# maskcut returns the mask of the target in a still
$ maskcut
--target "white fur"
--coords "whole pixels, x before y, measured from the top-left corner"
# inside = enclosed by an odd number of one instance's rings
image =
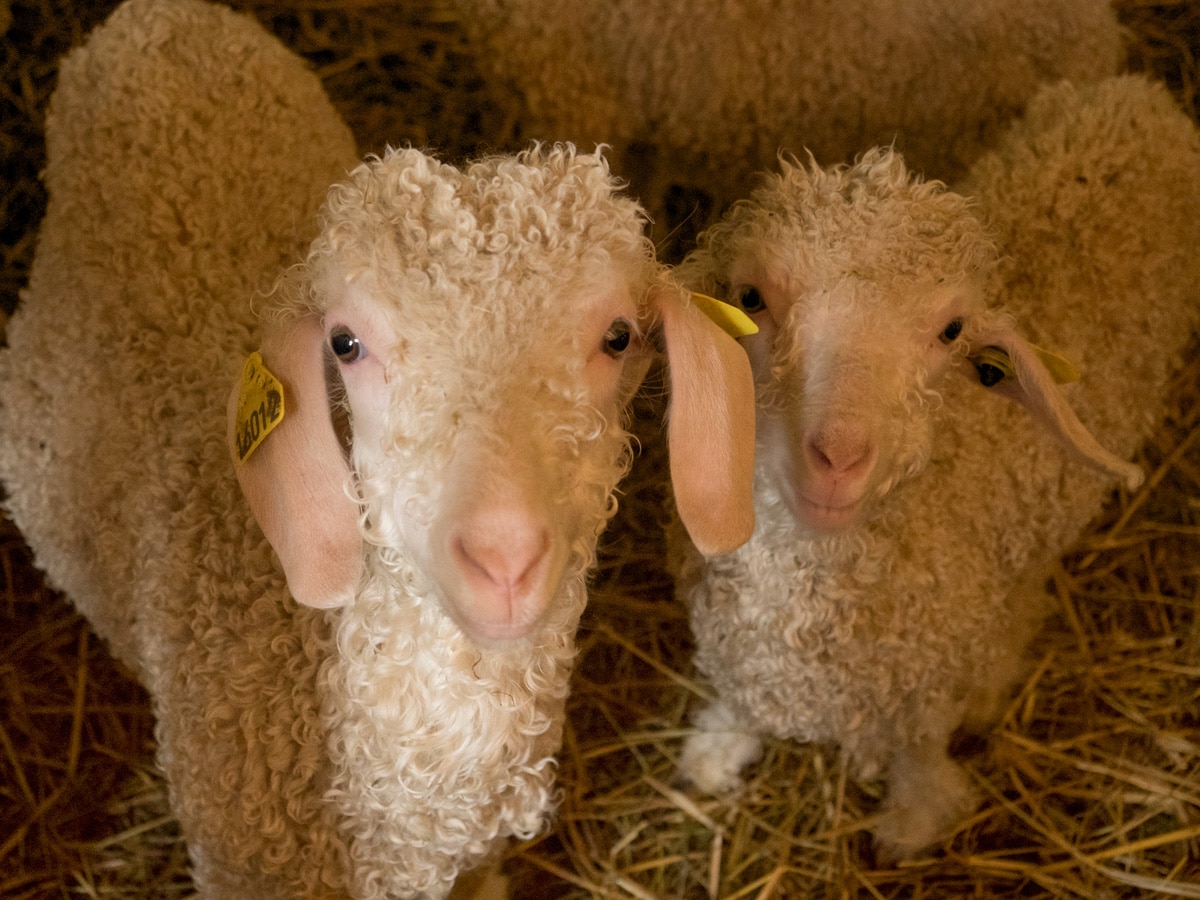
[[[869,151],[852,167],[787,166],[707,234],[679,272],[694,287],[749,304],[763,331],[745,341],[758,380],[757,532],[737,553],[688,560],[679,579],[698,642],[697,665],[719,690],[718,704],[700,716],[680,759],[683,773],[703,788],[724,789],[736,782],[729,772],[752,755],[729,752],[737,733],[838,742],[860,777],[886,780],[885,817],[875,833],[885,856],[910,856],[943,835],[974,801],[968,776],[946,755],[949,738],[958,726],[984,727],[1021,671],[1021,653],[1047,606],[1044,569],[1069,546],[1110,493],[1116,476],[1135,487],[1141,476],[1125,462],[1154,425],[1165,389],[1199,318],[1200,138],[1161,86],[1131,76],[1077,89],[1066,83],[1042,92],[998,148],[977,163],[959,195],[913,177],[889,150]],[[984,389],[973,362],[987,345],[1010,346],[1021,379]],[[1083,381],[1053,388],[1017,331],[1076,362]]]

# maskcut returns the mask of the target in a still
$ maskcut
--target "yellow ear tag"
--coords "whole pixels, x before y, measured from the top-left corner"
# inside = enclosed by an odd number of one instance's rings
[[[1000,374],[991,376],[990,380],[981,379],[986,386],[991,386],[1000,380],[1015,378],[1015,372],[1008,354],[998,347],[989,346],[972,355],[971,360],[983,377],[984,367],[989,367]],[[1050,373],[1056,383],[1061,384],[1078,381],[1082,376],[1077,367],[1066,358],[1031,343],[1031,348]]]
[[[236,460],[239,465],[245,462],[275,427],[281,422],[284,415],[284,397],[282,385],[274,375],[267,369],[259,352],[252,352],[247,359],[243,370],[237,405],[235,424],[235,442]]]
[[[706,295],[696,292],[692,292],[691,297],[696,307],[712,321],[733,338],[737,338],[754,334],[759,331],[758,326],[741,310],[736,307]]]
[[[1035,345],[1031,345],[1036,354],[1051,374],[1057,384],[1061,384],[1079,381],[1081,377],[1080,371],[1070,360]]]

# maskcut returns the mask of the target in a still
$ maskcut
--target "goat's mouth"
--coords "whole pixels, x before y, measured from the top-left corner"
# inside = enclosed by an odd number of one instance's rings
[[[796,492],[793,507],[793,513],[798,523],[804,530],[820,535],[836,534],[848,530],[859,522],[865,505],[863,498],[848,503],[837,505],[828,505],[810,499],[800,492]]]
[[[473,556],[458,540],[452,544],[453,573],[443,579],[442,590],[446,610],[472,642],[484,649],[501,649],[535,637],[546,621],[563,589],[567,556],[563,543],[543,536],[536,546],[522,554],[499,553],[490,558],[478,553]]]

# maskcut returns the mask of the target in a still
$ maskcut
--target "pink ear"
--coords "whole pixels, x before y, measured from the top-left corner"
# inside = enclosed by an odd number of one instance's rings
[[[745,350],[685,299],[685,292],[663,288],[654,298],[660,314],[666,345],[671,386],[668,431],[671,476],[678,512],[696,547],[707,556],[732,551],[749,539],[755,524],[753,501],[755,403],[753,377]]]
[[[348,471],[329,417],[322,352],[324,334],[320,321],[310,316],[267,336],[261,351],[265,365],[283,385],[285,415],[279,424],[241,465],[235,463],[238,480],[254,516],[280,560],[291,592],[298,603],[326,609],[351,600],[361,567],[362,549],[357,507],[344,491]],[[231,451],[234,455],[234,430],[240,383],[231,394],[227,412]]]
[[[1047,368],[1031,345],[1009,327],[999,327],[982,333],[972,340],[973,353],[988,347],[999,348],[1008,358],[1014,376],[1003,378],[988,389],[1020,404],[1067,449],[1080,461],[1122,479],[1131,491],[1143,482],[1144,474],[1141,468],[1107,451],[1078,419]],[[978,377],[968,358],[966,365],[972,370],[967,374]]]

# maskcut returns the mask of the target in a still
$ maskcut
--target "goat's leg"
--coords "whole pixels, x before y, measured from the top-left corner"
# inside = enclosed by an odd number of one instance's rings
[[[729,708],[718,701],[697,714],[695,721],[697,731],[685,740],[679,760],[679,771],[682,776],[701,790],[713,794],[725,793],[742,786],[741,772],[744,767],[761,756],[762,742],[759,735],[742,727]]]
[[[911,858],[946,834],[954,823],[970,812],[978,799],[966,771],[947,756],[947,739],[929,739],[899,749],[893,756],[887,772],[888,785],[881,823],[875,829],[876,850],[882,863]]]

